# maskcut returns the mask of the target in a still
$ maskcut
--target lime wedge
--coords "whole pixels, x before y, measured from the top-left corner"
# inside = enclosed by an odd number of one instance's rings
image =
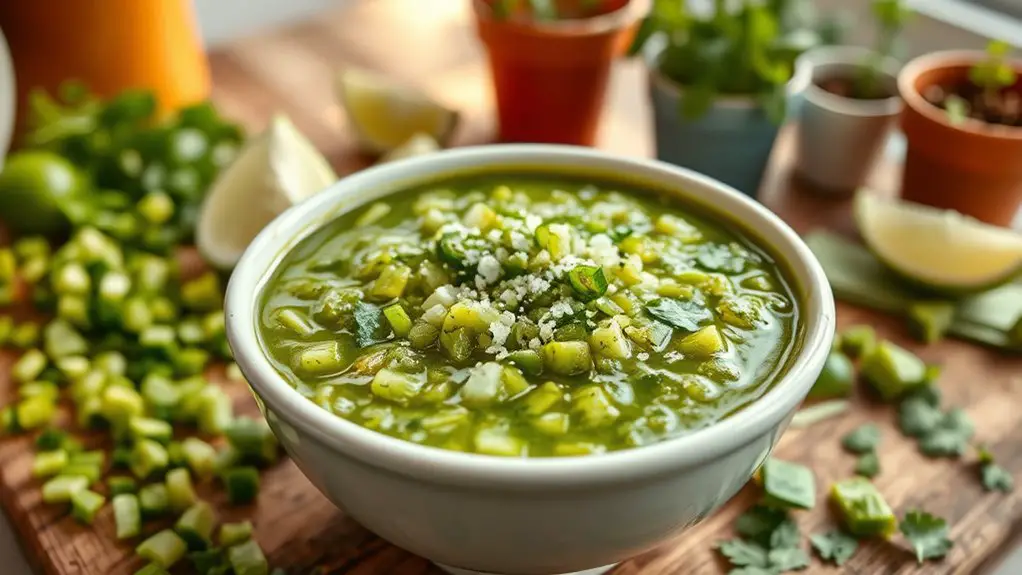
[[[447,108],[418,91],[371,72],[355,69],[345,69],[338,74],[336,81],[336,93],[349,118],[360,146],[366,151],[373,153],[386,153],[399,147],[417,133],[424,133],[441,144],[446,144],[458,123],[460,115],[455,111]]]
[[[430,135],[423,133],[417,133],[410,138],[404,143],[381,157],[378,163],[384,163],[427,154],[437,151],[441,148],[438,142]]]
[[[867,190],[860,190],[855,199],[854,215],[859,231],[865,242],[875,255],[896,273],[917,284],[938,291],[961,294],[985,290],[1009,280],[1022,269],[1022,235],[1011,230],[986,224],[956,212],[893,199],[883,198]]]
[[[278,115],[273,118],[265,131],[247,142],[236,158],[218,177],[212,185],[202,207],[196,230],[196,243],[204,258],[217,268],[228,269],[234,266],[248,245],[264,226],[289,207],[322,190],[336,181],[337,177],[325,159],[285,116]]]

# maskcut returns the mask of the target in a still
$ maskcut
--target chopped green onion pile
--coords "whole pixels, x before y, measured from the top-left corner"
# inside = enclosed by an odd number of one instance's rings
[[[150,120],[156,105],[151,94],[132,90],[103,103],[72,84],[61,90],[60,102],[41,92],[31,96],[32,121],[27,139],[30,149],[44,149],[68,159],[88,182],[85,191],[59,206],[68,220],[66,237],[24,236],[0,250],[0,304],[32,308],[34,319],[17,320],[0,312],[0,346],[23,351],[9,374],[18,385],[18,397],[0,409],[0,429],[4,433],[38,432],[32,474],[40,480],[45,503],[67,505],[75,519],[89,525],[109,501],[116,529],[108,535],[124,541],[152,535],[136,543],[136,553],[148,563],[139,573],[160,574],[188,557],[196,571],[212,548],[217,519],[213,508],[197,496],[203,485],[218,481],[234,504],[254,502],[259,486],[258,469],[276,462],[279,446],[264,422],[235,417],[229,395],[202,375],[213,362],[232,359],[224,330],[222,278],[212,271],[188,279],[179,268],[174,251],[191,238],[196,214],[207,187],[220,169],[231,160],[243,136],[238,127],[221,119],[210,104],[195,105],[158,124]],[[268,572],[266,560],[252,536],[251,523],[221,525],[219,557],[238,574]],[[84,449],[69,431],[101,429],[109,433],[109,449]],[[178,518],[172,529],[155,532],[143,523],[173,514]],[[67,431],[55,428],[60,405],[74,406]],[[236,379],[240,374],[233,364],[227,371]]]

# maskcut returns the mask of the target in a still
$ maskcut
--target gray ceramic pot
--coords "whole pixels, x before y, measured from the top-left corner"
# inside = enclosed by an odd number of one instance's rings
[[[665,77],[651,65],[649,76],[649,87],[654,113],[657,159],[692,169],[721,181],[752,197],[756,197],[779,126],[771,122],[754,99],[747,97],[719,97],[707,114],[695,120],[684,119],[680,113],[680,104],[683,88]]]
[[[794,115],[798,120],[797,154],[795,168],[801,178],[820,190],[833,195],[850,195],[863,183],[882,153],[888,137],[901,108],[896,79],[899,63],[889,58],[883,60],[880,81],[891,97],[871,100],[855,99],[834,94],[819,87],[818,82],[831,78],[855,78],[861,73],[871,52],[861,47],[840,46],[816,48],[805,53],[798,60],[792,86],[798,104]]]

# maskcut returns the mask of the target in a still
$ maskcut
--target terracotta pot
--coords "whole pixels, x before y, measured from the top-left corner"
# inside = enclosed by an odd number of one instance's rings
[[[515,18],[495,19],[489,0],[474,0],[473,5],[479,37],[487,48],[498,110],[499,139],[508,142],[531,142],[594,145],[613,59],[623,54],[631,43],[639,21],[649,4],[648,0],[616,0],[608,3],[608,12],[585,19],[569,19],[550,22],[538,22]]]
[[[901,126],[909,142],[902,183],[902,197],[907,200],[946,209],[953,209],[991,224],[1010,226],[1022,202],[1022,128],[992,125],[970,119],[958,125],[952,125],[944,111],[928,103],[921,95],[928,87],[935,85],[952,85],[966,80],[969,67],[986,56],[983,52],[951,51],[931,54],[913,60],[903,68],[898,78],[899,90],[905,103],[901,118]],[[1022,61],[1013,64],[1022,79]],[[1012,88],[1022,93],[1022,81]]]

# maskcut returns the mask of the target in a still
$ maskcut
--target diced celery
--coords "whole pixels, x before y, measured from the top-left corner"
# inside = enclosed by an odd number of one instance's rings
[[[331,339],[331,341],[316,343],[303,348],[299,348],[292,362],[292,368],[301,373],[310,376],[320,376],[338,372],[349,366],[342,354],[339,341]]]
[[[90,313],[88,300],[84,296],[68,295],[63,295],[58,298],[56,315],[60,318],[64,319],[78,327],[86,328],[90,327],[90,321],[89,317]]]
[[[927,383],[927,371],[925,363],[915,355],[889,341],[881,341],[862,357],[861,374],[865,379],[880,395],[885,401],[892,401]]]
[[[86,357],[78,355],[72,355],[58,358],[55,363],[57,368],[64,377],[71,382],[79,379],[84,376],[90,370],[90,365],[89,361]]]
[[[162,444],[165,444],[170,441],[173,435],[173,429],[171,425],[165,421],[148,417],[132,416],[129,420],[129,430],[133,438],[140,439],[144,438],[154,440]]]
[[[10,335],[9,340],[10,344],[15,347],[21,349],[27,349],[37,344],[40,334],[40,328],[38,324],[34,322],[30,322],[26,321],[19,324],[14,327]]]
[[[592,366],[589,343],[582,341],[570,341],[558,342],[554,341],[543,345],[544,365],[553,372],[562,375],[577,375],[588,372]]]
[[[247,460],[252,460],[262,464],[271,464],[277,459],[278,445],[276,438],[265,422],[246,417],[238,417],[224,431],[229,443]]]
[[[721,333],[715,325],[703,326],[698,330],[683,337],[678,343],[678,349],[685,354],[697,358],[708,358],[727,349],[727,344]]]
[[[184,512],[175,524],[174,528],[180,537],[185,540],[191,550],[202,550],[210,546],[212,533],[216,522],[216,513],[211,505],[201,500],[196,502]]]
[[[269,567],[266,559],[256,540],[250,539],[248,541],[228,548],[227,552],[228,560],[233,570],[234,575],[269,575]]]
[[[92,524],[96,515],[106,501],[106,497],[87,489],[71,492],[72,516],[79,522],[85,524]]]
[[[234,523],[225,523],[220,526],[218,537],[218,541],[221,546],[228,547],[241,543],[250,539],[253,533],[253,524],[248,520]]]
[[[545,413],[562,401],[564,399],[565,393],[556,383],[548,381],[541,385],[536,389],[528,393],[521,401],[524,412],[530,415],[539,415]]]
[[[305,315],[304,313],[292,308],[283,308],[278,310],[274,314],[274,319],[280,325],[300,336],[306,337],[315,334],[317,329]]]
[[[210,355],[207,351],[197,348],[184,348],[176,351],[173,355],[172,362],[175,368],[176,373],[181,376],[188,376],[201,374],[209,361]]]
[[[70,501],[71,495],[78,491],[87,489],[89,485],[89,479],[79,476],[57,476],[44,483],[42,487],[42,498],[45,503],[57,503]]]
[[[102,467],[106,461],[106,455],[104,451],[97,449],[98,450],[84,451],[80,451],[69,454],[69,462],[72,464],[83,464],[94,465]]]
[[[501,380],[504,393],[508,398],[515,398],[528,391],[532,386],[527,380],[519,369],[511,366],[502,366]]]
[[[130,466],[133,474],[140,479],[145,479],[156,472],[164,470],[169,465],[169,457],[166,449],[161,444],[149,439],[138,439],[135,444],[132,451],[132,456]]]
[[[141,395],[146,406],[152,412],[163,414],[169,413],[177,406],[181,399],[181,390],[177,387],[167,378],[155,374],[147,376],[142,382],[141,389]]]
[[[525,452],[526,446],[525,442],[520,439],[513,436],[505,429],[494,427],[484,427],[477,430],[474,436],[475,451],[482,454],[502,456],[522,456]]]
[[[71,461],[60,470],[59,475],[64,476],[77,476],[86,478],[91,485],[99,481],[102,475],[103,468],[101,464],[90,463],[86,462],[80,462],[76,463]]]
[[[198,479],[207,479],[213,476],[215,469],[216,450],[211,445],[200,439],[193,437],[189,437],[184,439],[181,445],[182,452],[185,462]]]
[[[517,350],[509,354],[507,359],[518,367],[524,372],[530,375],[539,375],[543,369],[543,358],[540,353],[534,350],[529,349],[527,350]]]
[[[203,434],[218,435],[229,425],[233,418],[233,405],[230,397],[218,386],[209,385],[199,393],[199,406],[197,414],[198,427]]]
[[[168,503],[171,509],[175,511],[182,511],[192,505],[196,501],[197,496],[194,490],[188,470],[185,468],[176,468],[167,472],[165,479],[168,493]]]
[[[606,451],[605,446],[587,442],[559,442],[554,447],[554,455],[564,457],[590,455]]]
[[[122,324],[125,330],[132,333],[140,333],[154,323],[152,314],[145,299],[137,296],[133,296],[128,298],[125,302],[122,317]]]
[[[830,498],[839,512],[842,523],[847,531],[855,536],[864,537],[878,536],[887,537],[895,532],[897,525],[897,519],[889,505],[874,485],[866,479],[859,476],[832,484]]]
[[[49,477],[58,474],[68,463],[68,455],[66,451],[62,449],[41,452],[35,455],[32,468],[33,476],[38,477]]]
[[[40,349],[30,349],[23,354],[14,364],[11,368],[11,374],[15,381],[22,383],[33,381],[41,374],[48,364],[46,355]]]
[[[561,436],[567,433],[570,427],[570,417],[567,413],[549,412],[540,415],[530,422],[533,428],[545,435],[552,436]]]
[[[133,389],[117,386],[108,385],[102,394],[102,413],[105,418],[112,423],[126,424],[131,417],[143,415],[144,411],[144,402],[140,394]]]
[[[168,325],[152,325],[142,330],[139,336],[139,342],[143,348],[154,350],[161,350],[170,353],[176,346],[176,334],[174,328]]]
[[[139,200],[136,205],[136,211],[151,224],[159,225],[168,222],[173,215],[175,207],[173,201],[170,196],[162,192],[157,191],[148,193]]]
[[[406,337],[410,332],[412,328],[412,321],[403,307],[399,302],[383,307],[383,314],[390,324],[396,336],[401,337]]]
[[[210,311],[219,308],[223,301],[219,279],[216,273],[212,271],[208,271],[199,277],[181,285],[181,299],[183,304],[190,309],[197,311]]]
[[[606,326],[595,328],[589,338],[589,342],[590,346],[596,354],[614,359],[628,359],[631,355],[631,346],[618,323],[615,321],[609,321]]]
[[[106,351],[97,355],[93,359],[93,366],[108,376],[122,376],[126,374],[127,370],[127,359],[120,351]]]
[[[140,534],[141,528],[141,510],[138,498],[136,495],[128,493],[121,493],[113,496],[112,500],[112,504],[114,515],[116,534],[116,539],[121,540],[131,538]]]
[[[58,318],[48,323],[43,332],[43,346],[47,356],[56,361],[68,356],[82,356],[88,352],[88,343],[70,323]]]
[[[620,410],[612,404],[605,391],[599,385],[589,385],[579,389],[573,393],[571,404],[571,411],[578,414],[581,426],[592,428],[602,427],[613,423],[620,415]]]
[[[82,264],[75,262],[69,262],[54,270],[52,278],[52,286],[56,294],[61,295],[87,295],[91,287],[91,279],[86,269]]]
[[[141,557],[165,568],[169,568],[179,561],[187,551],[187,544],[172,529],[165,529],[144,540],[136,549],[136,554]]]
[[[411,275],[411,269],[404,265],[396,264],[392,264],[383,270],[379,277],[374,281],[372,286],[369,291],[369,295],[378,300],[387,300],[400,297],[403,293]]]
[[[17,404],[15,411],[19,427],[24,430],[28,430],[37,429],[48,425],[52,423],[56,414],[55,398],[44,395],[38,395],[38,396],[26,398]]]
[[[139,490],[138,495],[141,511],[145,517],[157,517],[165,514],[170,510],[168,490],[164,483],[154,483],[143,487]]]

